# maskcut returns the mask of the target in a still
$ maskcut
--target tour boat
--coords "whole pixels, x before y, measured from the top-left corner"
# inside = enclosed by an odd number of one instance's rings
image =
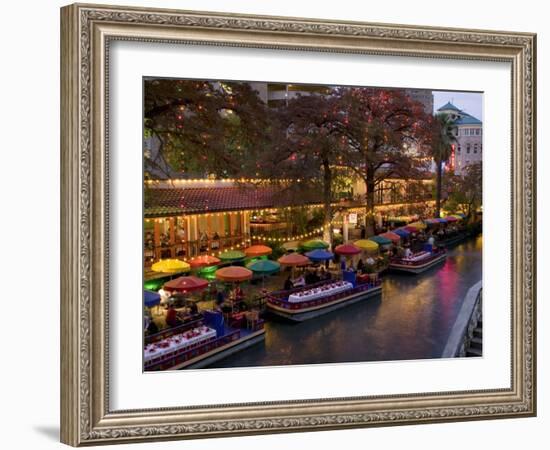
[[[151,336],[146,336],[144,350],[144,370],[149,371],[176,370],[186,368],[202,368],[241,350],[264,340],[264,324],[262,319],[245,320],[242,327],[232,326],[221,313],[212,311],[205,311],[200,319],[177,327],[168,329]]]
[[[296,322],[301,322],[327,313],[343,307],[381,294],[381,285],[379,280],[374,278],[370,281],[358,283],[354,280],[349,281],[345,280],[325,281],[311,285],[286,291],[271,292],[267,297],[267,306],[268,312],[280,317]]]
[[[393,258],[390,260],[389,269],[393,271],[403,272],[417,274],[421,273],[446,260],[447,253],[445,249],[440,249],[434,252],[422,251],[409,257],[397,258]]]

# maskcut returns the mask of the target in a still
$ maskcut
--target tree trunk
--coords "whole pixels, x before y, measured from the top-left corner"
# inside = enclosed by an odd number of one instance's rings
[[[366,238],[375,234],[374,207],[375,202],[374,201],[375,185],[374,174],[374,170],[368,170],[365,179],[364,178],[366,189],[366,201],[365,220]]]
[[[326,158],[323,162],[323,191],[324,221],[323,240],[330,244],[332,247],[332,228],[331,224],[332,218],[332,208],[331,204],[332,194],[332,173],[329,162]]]
[[[442,188],[442,163],[443,162],[439,161],[436,164],[436,204],[435,217],[438,218],[440,217],[441,204]]]

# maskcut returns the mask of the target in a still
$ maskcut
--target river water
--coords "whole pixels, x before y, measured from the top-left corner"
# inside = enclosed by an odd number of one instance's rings
[[[382,295],[340,309],[302,323],[295,324],[282,321],[267,321],[266,326],[265,341],[215,363],[211,366],[220,368],[304,364],[439,358],[442,352],[468,289],[482,278],[482,235],[449,249],[446,262],[419,275],[399,274],[389,274],[384,277]]]

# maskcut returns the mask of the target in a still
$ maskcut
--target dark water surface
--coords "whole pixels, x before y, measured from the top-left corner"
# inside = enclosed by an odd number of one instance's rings
[[[211,365],[220,368],[300,364],[421,359],[440,357],[468,289],[482,278],[482,237],[478,236],[449,250],[446,262],[419,275],[389,274],[384,277],[382,296],[365,300],[299,324],[271,320],[266,323],[265,343],[261,343]]]

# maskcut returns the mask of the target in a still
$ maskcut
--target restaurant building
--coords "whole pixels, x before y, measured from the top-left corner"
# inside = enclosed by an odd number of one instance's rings
[[[218,254],[226,250],[234,250],[258,243],[275,246],[323,235],[323,204],[319,193],[298,196],[290,192],[286,196],[280,184],[274,185],[255,180],[174,179],[170,180],[146,180],[144,191],[144,264],[146,268],[159,259],[172,258],[189,259],[201,254]],[[406,181],[397,179],[387,179],[380,184],[375,195],[375,216],[380,227],[390,217],[422,213],[433,206],[431,199],[431,180]],[[335,213],[331,225],[335,234],[341,234],[344,241],[360,236],[365,211],[363,183],[356,183],[346,192],[340,193],[331,205]]]

